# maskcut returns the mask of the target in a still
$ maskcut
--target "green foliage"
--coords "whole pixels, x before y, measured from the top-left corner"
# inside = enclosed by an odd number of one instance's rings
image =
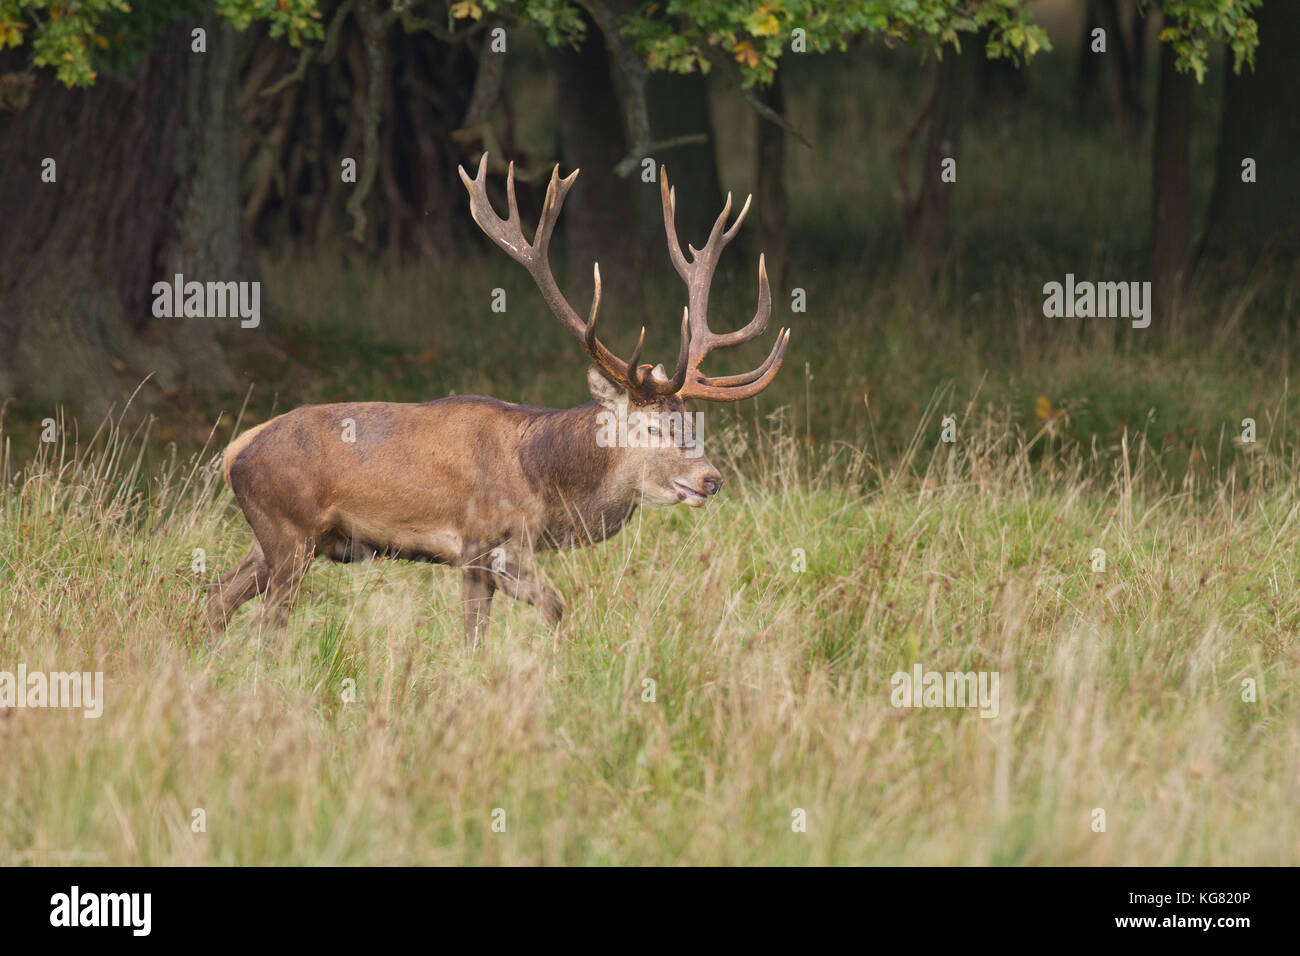
[[[271,37],[287,38],[292,46],[298,47],[306,40],[321,40],[323,32],[317,0],[216,0],[216,8],[222,16],[228,19],[241,31],[256,21],[266,21]]]
[[[1032,22],[1027,3],[1016,0],[990,0],[986,2],[954,2],[950,0],[833,0],[826,2],[803,0],[671,0],[666,4],[649,2],[623,21],[623,30],[633,38],[651,70],[680,72],[707,71],[719,52],[738,62],[745,87],[771,82],[780,56],[790,52],[798,35],[811,53],[845,49],[850,41],[865,34],[880,37],[887,43],[929,44],[937,51],[948,45],[960,49],[960,34],[989,30],[987,54],[1023,59],[1051,46],[1044,29]]]
[[[92,86],[101,68],[126,69],[146,53],[162,30],[170,23],[214,9],[242,30],[258,19],[267,23],[272,36],[285,38],[296,47],[307,39],[319,39],[322,34],[317,0],[217,0],[213,3],[196,0],[61,0],[0,0],[0,50],[30,45],[32,68],[52,67],[58,80],[68,87]]]
[[[449,14],[454,21],[481,21],[486,15],[506,18],[527,24],[536,29],[546,43],[551,46],[574,46],[585,36],[585,24],[581,16],[579,5],[568,0],[458,0],[450,5]]]
[[[124,0],[88,0],[78,3],[61,3],[48,0],[0,0],[0,49],[21,46],[30,33],[33,66],[54,68],[59,80],[69,86],[90,86],[97,75],[92,63],[97,51],[107,50],[113,41],[102,31],[109,15],[130,13],[132,7]]]
[[[888,43],[925,44],[940,54],[947,45],[960,49],[962,34],[986,33],[985,54],[1022,61],[1051,46],[1044,29],[1034,22],[1026,0],[670,0],[650,0],[620,20],[621,30],[631,39],[651,70],[707,73],[720,58],[736,61],[745,87],[770,83],[782,55],[790,53],[797,34],[809,53],[842,50],[857,37],[874,36]],[[266,22],[271,35],[296,46],[323,38],[320,0],[139,0],[0,0],[0,50],[30,44],[32,67],[51,67],[66,86],[92,85],[101,66],[123,68],[142,55],[167,23],[212,8],[242,31],[255,22]],[[1178,51],[1178,68],[1204,78],[1211,44],[1222,41],[1233,50],[1235,70],[1252,63],[1259,33],[1251,12],[1262,0],[1168,0],[1163,5],[1165,27],[1160,36]],[[571,0],[457,0],[424,4],[409,1],[392,7],[408,27],[418,15],[427,23],[468,24],[492,16],[530,25],[550,46],[573,45],[586,33],[579,5]]]
[[[1233,51],[1233,71],[1239,73],[1243,62],[1254,67],[1254,52],[1259,42],[1257,22],[1250,16],[1252,10],[1260,6],[1261,0],[1166,0],[1162,5],[1166,25],[1160,35],[1161,41],[1171,43],[1178,54],[1177,67],[1180,72],[1194,71],[1198,82],[1204,81],[1210,44],[1222,41]]]

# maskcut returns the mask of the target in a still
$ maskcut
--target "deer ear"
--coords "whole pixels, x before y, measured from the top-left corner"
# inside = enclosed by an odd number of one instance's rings
[[[628,395],[625,389],[613,383],[594,367],[589,367],[587,373],[589,388],[591,395],[599,404],[612,411],[616,411],[620,404],[625,405],[628,401]]]

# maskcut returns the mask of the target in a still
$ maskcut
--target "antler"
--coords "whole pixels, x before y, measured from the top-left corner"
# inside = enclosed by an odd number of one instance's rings
[[[565,178],[559,176],[557,164],[553,171],[532,243],[528,243],[523,236],[514,188],[514,163],[510,163],[507,178],[508,217],[503,220],[494,211],[486,194],[486,176],[488,157],[485,151],[474,180],[459,166],[459,174],[469,193],[471,214],[484,233],[499,247],[527,269],[549,307],[571,334],[581,342],[593,362],[611,379],[644,397],[675,393],[682,389],[687,377],[689,352],[687,314],[683,315],[679,359],[675,373],[671,379],[650,374],[650,366],[638,364],[645,337],[644,325],[637,344],[628,361],[624,362],[595,337],[601,294],[601,282],[598,264],[594,264],[594,293],[589,318],[585,322],[569,304],[559,289],[551,272],[548,255],[549,243],[558,216],[568,192],[580,171],[576,169]]]
[[[724,231],[732,202],[730,193],[702,251],[687,244],[692,260],[687,260],[681,249],[675,222],[675,191],[670,187],[665,167],[661,167],[661,196],[669,254],[674,266],[688,288],[689,345],[684,342],[687,365],[685,380],[678,393],[682,399],[695,398],[712,401],[736,401],[755,396],[771,383],[783,362],[789,339],[789,329],[782,329],[767,359],[758,368],[742,374],[710,378],[698,371],[702,361],[714,349],[742,344],[755,338],[765,331],[771,312],[771,294],[763,255],[759,257],[759,294],[756,314],[746,326],[733,332],[716,334],[709,329],[707,316],[710,287],[720,253],[738,231],[749,210],[751,197],[747,199],[734,224]]]

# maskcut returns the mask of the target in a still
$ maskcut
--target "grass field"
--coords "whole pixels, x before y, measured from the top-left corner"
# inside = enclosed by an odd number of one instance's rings
[[[246,615],[223,637],[207,631],[194,549],[204,548],[209,569],[227,567],[246,548],[249,534],[209,468],[171,467],[133,495],[132,442],[110,432],[75,460],[40,462],[8,486],[2,522],[5,656],[34,670],[103,670],[106,683],[103,717],[65,710],[6,710],[0,724],[8,771],[0,791],[0,863],[1015,863],[1206,864],[1295,862],[1297,827],[1296,565],[1300,554],[1293,458],[1262,465],[1249,493],[1232,480],[1174,495],[1144,493],[1150,462],[1140,449],[1109,478],[1087,478],[1087,463],[1064,452],[1032,461],[1002,421],[965,422],[966,442],[916,452],[886,474],[867,455],[845,450],[823,467],[780,427],[713,437],[733,486],[704,512],[650,511],[605,546],[551,557],[543,566],[570,604],[562,629],[549,632],[528,608],[501,602],[486,649],[468,654],[459,635],[458,577],[444,569],[389,563],[317,567],[286,631],[261,633]],[[900,709],[891,705],[891,674],[924,670],[998,672],[1001,686],[996,719],[962,709]],[[1094,548],[1106,550],[1106,571],[1093,571]],[[203,809],[205,832],[190,829],[195,809]],[[791,830],[801,808],[807,832]]]
[[[776,385],[757,401],[705,410],[705,446],[728,486],[707,508],[648,511],[603,546],[543,557],[542,571],[568,604],[558,632],[499,597],[487,646],[471,654],[461,639],[458,574],[443,568],[387,563],[314,567],[286,631],[259,632],[251,604],[222,636],[202,616],[206,582],[245,553],[251,535],[213,464],[245,396],[130,413],[93,437],[67,423],[56,443],[38,445],[40,408],[10,414],[0,509],[0,670],[104,672],[103,717],[68,710],[0,709],[0,864],[666,863],[1292,864],[1300,854],[1300,596],[1300,413],[1291,386],[1299,281],[1294,269],[1194,278],[1185,313],[1142,334],[1112,320],[1044,320],[1040,287],[1070,270],[1097,278],[1138,279],[1149,188],[1130,151],[1102,133],[1061,128],[1042,140],[1042,118],[1013,112],[972,123],[954,217],[954,254],[930,306],[913,310],[894,290],[890,249],[898,227],[887,148],[854,154],[833,138],[791,158],[792,216],[826,225],[821,246],[798,250],[790,284],[808,288],[809,312],[792,315],[782,293],[774,322],[795,326],[789,361]],[[455,390],[550,406],[585,401],[582,357],[511,262],[484,254],[446,271],[270,256],[265,275],[277,311],[257,339],[232,342],[232,362],[255,383],[243,425],[306,401],[431,399]],[[872,90],[863,107],[828,113],[848,142],[895,142],[919,96],[913,73],[842,74],[846,90]],[[914,669],[999,674],[998,713],[892,706],[892,675]],[[749,316],[753,264],[744,250],[718,285],[718,326]],[[625,353],[643,316],[604,319],[613,346]],[[676,315],[679,291],[646,287],[646,315]],[[653,321],[650,351],[666,355],[675,323]],[[513,304],[504,316],[488,312],[489,290],[502,286]],[[1199,198],[1207,185],[1206,143],[1197,143]],[[1257,442],[1241,441],[1245,417],[1257,420]],[[750,368],[760,349],[723,360]]]

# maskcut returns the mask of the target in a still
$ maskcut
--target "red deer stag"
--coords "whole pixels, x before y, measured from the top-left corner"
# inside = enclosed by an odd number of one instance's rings
[[[525,241],[516,201],[512,165],[506,183],[508,217],[501,220],[486,197],[486,154],[473,180],[461,169],[473,218],[493,242],[528,270],[552,312],[584,347],[593,364],[587,375],[593,402],[565,410],[531,408],[479,396],[455,396],[422,404],[350,403],[302,406],[242,433],[224,452],[224,473],[255,536],[251,552],[236,568],[214,581],[209,592],[209,616],[221,628],[235,609],[258,594],[264,594],[264,618],[285,619],[298,584],[317,554],[342,562],[381,556],[451,564],[462,569],[466,637],[474,645],[485,633],[493,595],[498,589],[537,608],[554,625],[564,608],[557,593],[538,579],[530,560],[535,551],[599,541],[619,532],[639,505],[701,505],[722,486],[721,476],[693,443],[683,400],[736,401],[756,395],[773,381],[786,353],[790,333],[783,328],[765,362],[749,373],[711,378],[700,373],[701,362],[714,349],[745,343],[766,331],[772,298],[761,255],[757,314],[742,330],[719,334],[709,330],[707,312],[710,286],[720,252],[737,232],[750,206],[748,201],[729,230],[730,195],[703,249],[683,255],[675,227],[675,193],[662,175],[661,194],[669,255],[689,291],[675,373],[638,363],[646,329],[627,362],[620,359],[595,336],[601,288],[598,265],[590,317],[585,323],[563,296],[551,273],[547,250],[558,215],[579,171],[562,178],[554,170],[532,243]],[[634,416],[642,416],[644,442],[599,440],[602,426]]]

